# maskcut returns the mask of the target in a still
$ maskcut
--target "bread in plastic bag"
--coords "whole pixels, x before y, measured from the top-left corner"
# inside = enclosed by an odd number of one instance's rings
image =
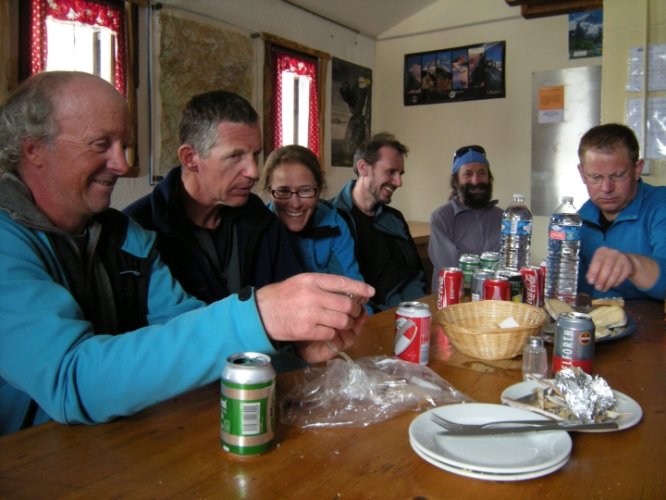
[[[440,405],[473,401],[457,390],[427,366],[407,362],[394,357],[375,356],[360,358],[352,363],[338,358],[328,361],[325,367],[309,367],[304,370],[292,389],[282,400],[280,417],[283,424],[299,426],[303,428],[322,427],[363,427],[386,420],[405,411],[423,411]]]

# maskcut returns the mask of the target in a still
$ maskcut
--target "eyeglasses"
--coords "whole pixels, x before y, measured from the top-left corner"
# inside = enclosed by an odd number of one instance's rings
[[[283,200],[290,199],[293,194],[295,194],[300,198],[312,198],[316,196],[318,189],[314,187],[304,187],[306,188],[301,188],[295,191],[291,191],[287,189],[270,190],[271,195],[276,199],[281,199]]]
[[[486,153],[485,149],[481,146],[477,145],[470,145],[459,148],[454,154],[453,160],[454,161],[460,157],[471,151],[477,152],[485,155]]]
[[[602,183],[604,179],[606,179],[613,184],[625,182],[629,177],[630,171],[624,171],[611,174],[606,176],[598,174],[583,174],[585,178],[587,183],[591,185],[598,185]]]

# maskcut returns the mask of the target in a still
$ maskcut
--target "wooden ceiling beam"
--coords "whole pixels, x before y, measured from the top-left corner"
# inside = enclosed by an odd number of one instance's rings
[[[598,9],[603,7],[603,0],[509,0],[505,0],[509,6],[520,6],[522,16],[527,19],[545,17],[559,15],[588,10]]]

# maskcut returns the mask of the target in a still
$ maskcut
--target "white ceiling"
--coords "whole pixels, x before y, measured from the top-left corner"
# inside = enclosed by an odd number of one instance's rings
[[[375,38],[406,19],[438,1],[439,0],[282,0],[288,3],[297,6],[341,24],[371,38]]]

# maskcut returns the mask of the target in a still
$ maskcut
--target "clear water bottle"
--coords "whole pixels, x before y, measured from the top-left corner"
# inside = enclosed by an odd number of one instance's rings
[[[527,380],[531,378],[542,379],[547,377],[548,371],[548,360],[546,348],[544,346],[543,339],[538,336],[530,336],[523,353],[523,364],[522,369],[523,375],[523,379]]]
[[[547,298],[560,299],[572,305],[576,304],[580,245],[581,241],[582,220],[573,204],[573,196],[563,196],[562,203],[551,217],[548,230],[548,249],[545,294]]]
[[[513,195],[513,202],[504,210],[502,219],[500,255],[499,264],[501,268],[517,271],[522,267],[529,265],[533,216],[529,209],[525,204],[525,198],[523,194],[518,193]]]

